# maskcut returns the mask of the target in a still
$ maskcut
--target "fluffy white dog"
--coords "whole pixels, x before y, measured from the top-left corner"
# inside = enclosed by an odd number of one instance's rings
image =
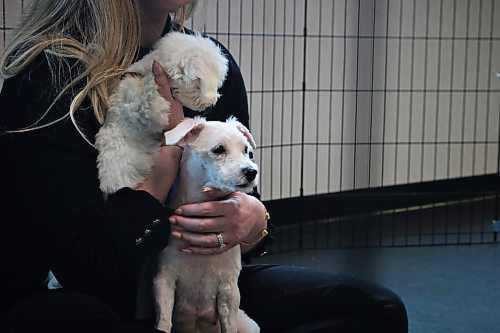
[[[234,191],[250,191],[258,181],[257,166],[249,157],[255,144],[248,130],[234,119],[223,122],[208,122],[200,118],[186,120],[163,136],[169,117],[169,103],[159,95],[151,70],[153,60],[158,60],[169,75],[173,96],[192,109],[201,110],[215,103],[219,96],[217,91],[224,81],[227,70],[227,60],[214,42],[199,35],[191,36],[179,33],[170,33],[159,41],[153,52],[131,67],[128,71],[141,74],[126,76],[120,83],[114,95],[104,123],[96,137],[96,147],[98,151],[98,173],[101,189],[105,195],[111,194],[123,187],[133,188],[142,182],[150,171],[162,143],[187,145],[183,156],[177,192],[169,205],[175,208],[184,203],[207,201],[201,189],[207,186]],[[240,249],[239,245],[219,255],[206,256],[188,255],[178,250],[179,241],[171,238],[168,246],[159,254],[159,270],[154,280],[154,288],[157,316],[157,328],[171,333],[173,320],[175,332],[211,332],[213,327],[203,326],[204,321],[199,319],[209,316],[211,311],[216,311],[222,332],[240,333],[259,332],[258,325],[239,309],[239,293],[237,281],[241,267]]]
[[[110,106],[104,123],[97,134],[95,143],[98,150],[98,170],[101,190],[106,194],[113,193],[123,187],[134,187],[143,181],[157,157],[162,140],[162,133],[168,125],[170,105],[157,91],[151,68],[155,59],[161,64],[170,78],[169,82],[173,96],[186,106],[194,110],[203,110],[216,103],[219,96],[218,90],[224,81],[227,71],[227,59],[216,44],[208,38],[200,35],[189,35],[178,32],[171,32],[157,42],[152,52],[131,66],[127,72],[139,74],[140,75],[126,75],[120,82],[116,92],[111,97]]]
[[[241,267],[241,254],[239,245],[223,253],[209,256],[188,254],[178,251],[186,243],[182,241],[171,237],[166,248],[160,252],[158,263],[158,272],[154,278],[153,287],[155,297],[157,317],[157,328],[170,333],[173,324],[176,332],[213,332],[219,328],[206,320],[218,313],[220,327],[222,332],[256,333],[260,331],[258,325],[243,312],[239,310],[240,296],[237,283]],[[176,144],[184,147],[176,190],[168,205],[174,209],[184,204],[202,202],[210,200],[202,189],[212,187],[228,191],[250,192],[258,183],[258,168],[252,159],[255,143],[248,129],[234,118],[230,118],[226,122],[206,121],[203,117],[185,120],[165,135],[165,144]]]

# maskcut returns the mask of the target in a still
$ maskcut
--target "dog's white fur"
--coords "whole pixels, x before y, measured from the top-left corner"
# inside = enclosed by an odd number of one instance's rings
[[[133,188],[142,182],[150,171],[157,157],[162,142],[184,144],[186,148],[182,160],[178,189],[170,204],[174,208],[184,203],[207,201],[200,188],[207,186],[228,190],[250,191],[257,182],[258,177],[249,181],[240,174],[244,168],[258,168],[243,151],[256,146],[248,130],[233,118],[225,123],[206,121],[200,118],[184,121],[164,137],[162,133],[168,125],[170,104],[159,95],[151,70],[153,59],[159,60],[170,77],[170,84],[174,96],[191,109],[199,110],[215,103],[219,97],[217,90],[222,84],[227,71],[227,60],[216,45],[210,40],[197,35],[193,36],[177,33],[170,33],[159,41],[153,52],[131,67],[128,71],[140,74],[127,76],[122,80],[112,98],[104,123],[96,137],[98,175],[102,192],[108,196],[124,186]],[[236,246],[222,254],[209,256],[187,255],[178,251],[179,240],[170,239],[169,244],[159,256],[159,273],[154,279],[154,286],[158,328],[171,333],[173,315],[176,332],[210,332],[210,327],[195,319],[209,316],[209,311],[217,311],[222,332],[241,333],[259,332],[258,325],[241,311],[238,311],[239,299],[237,280],[241,268],[240,247]],[[217,142],[227,145],[226,158],[215,157],[210,147]],[[193,322],[200,327],[192,326]]]
[[[106,118],[97,135],[95,144],[98,151],[98,168],[101,190],[106,194],[113,193],[123,187],[134,187],[144,181],[158,155],[162,133],[168,125],[170,105],[157,91],[151,65],[155,59],[161,64],[168,75],[173,96],[186,106],[194,110],[202,110],[216,102],[219,96],[218,89],[222,84],[228,69],[227,60],[218,46],[207,37],[199,35],[189,35],[178,32],[171,32],[157,42],[152,52],[131,66],[127,71],[138,75],[127,75],[120,82],[116,92],[111,96],[110,105]]]
[[[216,103],[219,96],[217,89],[221,87],[227,73],[227,58],[221,53],[221,49],[210,39],[199,34],[189,35],[179,32],[171,32],[157,42],[153,50],[142,59],[131,66],[128,71],[144,75],[150,72],[153,60],[159,61],[163,66],[170,79],[169,83],[173,96],[190,109],[201,111]]]
[[[158,270],[153,283],[157,314],[157,328],[170,333],[173,324],[176,332],[212,332],[218,328],[206,320],[217,313],[222,332],[256,333],[260,331],[258,325],[243,312],[239,308],[240,297],[237,282],[241,266],[240,246],[236,246],[221,254],[208,256],[188,254],[178,251],[186,243],[182,241],[171,237],[166,248],[159,253]],[[173,209],[185,204],[203,202],[211,199],[201,190],[206,187],[214,187],[229,191],[251,191],[258,181],[257,166],[250,157],[255,144],[249,131],[233,117],[224,122],[208,121],[202,118],[185,120],[175,128],[165,134],[165,144],[175,144],[184,146],[176,191],[169,203]],[[249,178],[245,176],[248,170],[255,170]]]

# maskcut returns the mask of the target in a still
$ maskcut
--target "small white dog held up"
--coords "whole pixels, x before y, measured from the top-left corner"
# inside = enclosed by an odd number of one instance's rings
[[[241,256],[240,247],[236,246],[220,254],[207,256],[184,253],[178,250],[185,245],[183,241],[170,237],[167,247],[160,252],[158,260],[158,272],[154,278],[153,289],[157,315],[157,328],[166,332],[171,332],[171,328],[175,326],[175,332],[211,332],[218,328],[206,320],[214,313],[218,313],[220,332],[237,333],[260,333],[259,326],[239,308],[240,296],[237,282],[241,267]],[[198,117],[193,119],[187,119],[165,134],[165,143],[181,145],[184,149],[179,172],[177,189],[169,203],[169,207],[176,208],[184,204],[208,201],[210,199],[202,189],[212,187],[223,190],[249,192],[258,184],[258,168],[253,159],[253,151],[255,143],[248,129],[232,117],[225,122],[209,121]]]
[[[179,32],[171,32],[157,42],[152,51],[130,67],[126,72],[138,73],[143,76],[150,73],[152,64],[155,59],[162,64],[169,78],[169,82],[173,96],[185,106],[196,111],[201,111],[215,104],[220,96],[216,90],[222,86],[228,70],[228,60],[221,52],[220,48],[209,38],[198,34],[190,35]]]
[[[98,175],[102,192],[106,195],[113,193],[123,187],[134,187],[143,181],[157,158],[162,139],[162,134],[169,122],[169,103],[158,93],[152,71],[152,64],[155,59],[161,64],[168,75],[173,97],[177,99],[184,105],[194,110],[203,110],[216,103],[219,97],[218,90],[223,83],[228,69],[228,60],[222,53],[220,47],[207,37],[199,35],[189,35],[178,32],[171,32],[159,40],[151,52],[130,67],[127,72],[140,75],[126,75],[120,82],[115,93],[111,96],[110,105],[106,118],[97,135],[95,144],[98,151]]]

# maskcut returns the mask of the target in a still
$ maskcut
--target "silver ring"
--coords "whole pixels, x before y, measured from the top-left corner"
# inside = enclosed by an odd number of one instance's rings
[[[222,234],[220,232],[216,234],[217,239],[218,241],[218,245],[221,249],[225,247],[227,245],[224,242]]]

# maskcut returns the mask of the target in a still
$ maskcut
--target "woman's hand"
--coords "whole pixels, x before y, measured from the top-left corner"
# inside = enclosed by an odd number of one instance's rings
[[[259,234],[266,226],[264,205],[255,197],[239,192],[223,192],[215,190],[211,190],[207,193],[213,198],[223,198],[219,200],[194,204],[184,205],[178,208],[170,218],[172,225],[172,236],[185,241],[188,245],[180,250],[184,252],[198,254],[215,254],[224,252],[244,241],[248,243],[254,242],[259,238]],[[217,236],[220,232],[225,246],[221,247]],[[253,246],[242,246],[242,252],[247,251]]]
[[[161,147],[156,161],[150,172],[144,181],[135,188],[137,190],[143,190],[147,192],[157,199],[160,203],[164,204],[171,188],[177,176],[180,161],[182,154],[182,148],[175,146],[164,146]]]
[[[158,87],[158,91],[163,98],[170,103],[170,108],[169,123],[165,131],[171,130],[184,119],[182,104],[172,96],[169,84],[168,77],[160,63],[155,60],[152,68],[156,83]]]
[[[138,190],[143,190],[148,192],[160,202],[164,203],[177,175],[179,166],[180,159],[182,155],[182,148],[175,146],[165,146],[160,149],[158,157],[152,169],[144,181],[135,188]],[[155,77],[155,81],[158,87],[158,92],[170,103],[170,109],[169,124],[165,130],[169,130],[173,128],[184,119],[182,104],[174,98],[171,94],[168,78],[162,67],[158,62],[154,61],[152,69]]]

